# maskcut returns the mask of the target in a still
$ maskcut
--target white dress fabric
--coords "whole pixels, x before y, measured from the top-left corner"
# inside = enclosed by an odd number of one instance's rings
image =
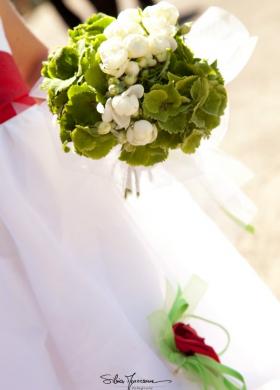
[[[220,322],[229,330],[233,342],[221,361],[240,371],[246,377],[249,390],[254,389],[279,376],[280,324],[279,304],[268,289],[191,197],[187,187],[160,166],[155,169],[155,183],[149,183],[144,173],[141,182],[141,196],[124,199],[118,176],[114,172],[114,155],[101,161],[92,161],[62,152],[57,130],[45,104],[31,107],[0,126],[0,348],[0,390],[95,390],[128,388],[128,384],[105,384],[101,376],[105,374],[122,378],[134,374],[138,378],[161,380],[170,379],[172,383],[158,382],[151,389],[200,389],[200,384],[190,382],[180,374],[175,374],[154,349],[148,326],[147,316],[163,305],[166,278],[176,286],[179,282],[183,287],[194,273],[207,281],[208,289],[195,314]],[[196,322],[195,327],[217,351],[223,349],[224,336],[208,325]]]
[[[174,381],[161,388],[174,389],[199,389],[199,385],[189,382],[179,375],[174,375],[154,349],[149,332],[147,316],[163,304],[165,279],[185,285],[194,272],[208,282],[209,288],[196,313],[224,324],[231,333],[232,341],[229,351],[223,356],[223,362],[241,371],[247,379],[249,389],[253,389],[279,375],[279,341],[280,312],[278,302],[218,229],[198,207],[185,188],[170,176],[163,179],[169,185],[157,186],[143,184],[140,198],[125,199],[114,182],[111,172],[111,160],[86,161],[86,169],[82,168],[83,161],[78,155],[62,153],[55,127],[45,105],[32,107],[1,126],[0,133],[0,164],[1,192],[0,196],[1,240],[0,306],[1,314],[1,365],[0,388],[13,390],[74,389],[80,390],[105,389],[116,386],[104,384],[99,376],[106,374],[125,376],[136,372],[137,378],[170,379]],[[221,350],[224,342],[223,335],[208,326],[196,323],[196,327],[217,350]],[[168,175],[158,168],[158,175]]]

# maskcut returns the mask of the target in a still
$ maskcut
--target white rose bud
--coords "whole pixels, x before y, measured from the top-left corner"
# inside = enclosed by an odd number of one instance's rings
[[[176,50],[177,46],[177,43],[175,39],[171,37],[164,35],[150,35],[148,39],[149,39],[149,43],[151,52],[153,55],[157,55],[161,53],[166,51],[168,49]]]
[[[122,23],[132,22],[136,23],[140,23],[141,21],[141,17],[139,13],[138,9],[134,8],[129,8],[120,12],[118,16],[118,21]]]
[[[130,34],[136,34],[145,35],[145,31],[144,30],[139,23],[134,21],[128,20],[124,22],[122,19],[120,22],[124,26],[125,32],[124,36],[122,37],[125,37]]]
[[[129,61],[125,70],[125,73],[132,76],[137,76],[139,74],[140,68],[137,62],[133,61]]]
[[[100,64],[100,67],[103,72],[109,75],[119,78],[125,73],[125,70],[127,63],[124,63],[121,67],[117,68],[111,68],[103,64]]]
[[[128,128],[127,133],[127,140],[131,145],[138,146],[149,144],[153,142],[157,137],[157,129],[155,125],[146,120],[138,120],[140,121],[136,121],[133,125]]]
[[[118,131],[116,134],[117,140],[118,138],[118,143],[122,144],[126,143],[127,139],[126,138],[126,133],[123,131]]]
[[[102,121],[110,123],[108,122],[114,121],[116,124],[118,129],[126,128],[129,126],[130,122],[130,116],[124,115],[118,115],[116,111],[114,109],[112,103],[113,98],[109,98],[106,102],[102,115]],[[99,107],[100,111],[98,112],[102,111],[102,107]]]
[[[100,122],[97,128],[97,130],[98,134],[103,135],[108,134],[111,130],[112,127],[110,123],[104,122]]]
[[[170,36],[174,36],[177,30],[176,25],[179,15],[177,8],[170,4],[164,1],[162,1],[157,4],[153,6],[146,7],[143,11],[143,16],[142,20],[143,24],[150,34],[154,34],[154,33],[167,35]]]
[[[110,96],[114,96],[120,94],[122,91],[122,87],[120,85],[112,84],[108,86],[108,91],[110,95]]]
[[[159,62],[163,62],[166,61],[167,57],[167,51],[160,53],[156,56],[156,57]]]
[[[130,123],[130,117],[138,113],[139,107],[139,103],[138,99],[142,98],[144,94],[144,90],[143,86],[139,84],[135,84],[129,88],[120,95],[107,99],[105,106],[105,108],[100,102],[97,106],[98,112],[102,114],[102,121],[108,123],[113,121],[116,125],[116,129],[127,129]]]
[[[149,43],[147,37],[144,36],[139,34],[129,34],[124,40],[124,46],[127,50],[129,58],[135,58],[144,57],[149,54]]]
[[[135,33],[144,35],[144,31],[140,24],[132,19],[129,18],[125,21],[123,16],[122,18],[117,20],[113,22],[105,28],[104,33],[105,37],[109,39],[114,38],[118,38],[122,39],[126,37],[128,34]]]
[[[164,22],[171,25],[176,25],[179,15],[178,9],[173,5],[165,1],[162,1],[157,4],[152,6],[150,6],[146,7],[143,11],[143,22],[144,22],[146,18],[155,18],[166,21]]]
[[[139,99],[143,97],[144,93],[144,87],[140,84],[136,84],[130,87],[125,91],[124,91],[122,95],[125,96],[129,96],[134,95]]]
[[[99,52],[102,63],[101,68],[104,72],[116,77],[120,77],[124,72],[128,62],[128,52],[123,45],[121,40],[117,38],[111,38],[101,43],[99,48]]]
[[[119,79],[115,77],[112,77],[108,79],[108,84],[111,85],[115,84],[116,85],[120,84],[120,83]]]
[[[100,112],[98,113],[103,114],[105,109],[105,108],[102,103],[99,102],[96,107],[97,112]]]
[[[137,76],[131,75],[126,75],[124,79],[125,84],[129,86],[131,86],[136,83],[137,79]]]
[[[157,61],[153,58],[152,58],[148,60],[148,66],[151,67],[155,66],[157,63]]]
[[[115,20],[105,28],[103,33],[108,39],[116,37],[118,37],[122,38],[124,33],[122,25],[116,20]]]
[[[147,57],[142,57],[137,60],[137,61],[140,67],[143,68],[147,67],[148,65]]]
[[[123,116],[130,116],[134,114],[138,111],[139,107],[139,102],[136,96],[134,95],[128,96],[118,95],[120,96],[115,96],[112,100],[112,106],[117,115]]]
[[[149,34],[154,35],[152,34],[164,35],[172,37],[176,34],[177,30],[178,29],[174,26],[169,24],[167,24],[165,20],[154,18],[150,18],[145,21],[145,27]]]

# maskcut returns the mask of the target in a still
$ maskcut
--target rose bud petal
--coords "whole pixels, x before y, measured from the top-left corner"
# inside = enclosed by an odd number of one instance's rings
[[[157,136],[157,129],[155,125],[146,120],[138,120],[140,121],[136,121],[133,125],[128,128],[127,135],[127,141],[132,145],[137,146],[141,146],[154,142]]]
[[[179,323],[181,322],[173,324],[173,328],[175,339],[175,343],[178,350],[187,356],[191,356],[197,353],[198,354],[204,355],[217,361],[220,362],[218,355],[212,347],[205,344],[204,338],[201,338],[193,328],[189,325],[184,324],[185,323]]]

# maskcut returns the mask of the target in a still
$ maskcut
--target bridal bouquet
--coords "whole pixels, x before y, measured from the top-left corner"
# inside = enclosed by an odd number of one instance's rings
[[[185,37],[190,29],[190,25],[178,26],[178,10],[172,5],[164,1],[143,9],[128,9],[120,13],[117,19],[100,13],[92,16],[84,23],[69,31],[69,41],[67,46],[55,50],[44,64],[42,71],[44,78],[43,88],[47,90],[50,110],[56,115],[60,128],[60,137],[66,151],[70,151],[69,144],[73,144],[76,153],[96,160],[104,157],[114,148],[120,144],[119,159],[133,166],[150,166],[166,160],[171,149],[178,149],[187,154],[194,153],[203,138],[210,137],[212,130],[218,126],[227,104],[227,97],[223,78],[215,62],[210,63],[203,59],[195,57],[191,49],[185,44]]]

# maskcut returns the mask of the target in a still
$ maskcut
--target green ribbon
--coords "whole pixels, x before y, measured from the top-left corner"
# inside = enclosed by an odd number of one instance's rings
[[[249,224],[247,224],[229,211],[229,210],[220,205],[221,208],[224,213],[234,222],[242,228],[248,233],[253,234],[255,234],[255,228],[253,225]]]
[[[181,370],[187,375],[189,380],[202,382],[202,390],[247,390],[244,378],[240,373],[233,369],[224,365],[209,357],[199,354],[195,354],[192,356],[187,356],[180,352],[176,347],[172,325],[184,317],[190,305],[185,298],[180,287],[178,287],[175,299],[169,311],[163,310],[158,310],[151,314],[148,318],[151,330],[155,344],[161,355],[175,367],[174,374]],[[228,337],[227,347],[222,352],[223,354],[228,346],[230,338],[226,329],[220,325],[212,321],[196,316],[186,314],[190,317],[205,321],[219,327],[225,331]]]

